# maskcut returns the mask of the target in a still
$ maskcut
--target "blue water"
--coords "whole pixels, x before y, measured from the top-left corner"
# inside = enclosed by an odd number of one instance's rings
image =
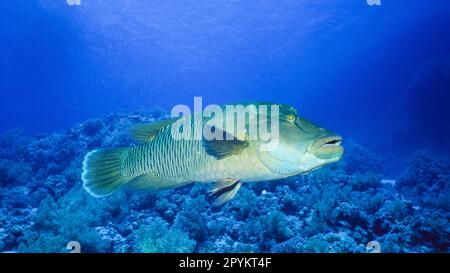
[[[0,211],[0,251],[64,251],[65,241],[78,240],[71,230],[87,221],[86,238],[84,243],[90,251],[223,251],[352,252],[365,251],[366,241],[377,240],[391,252],[449,252],[449,194],[450,106],[450,2],[445,0],[427,1],[381,1],[381,6],[369,6],[365,0],[351,1],[300,0],[270,1],[191,1],[81,0],[80,6],[70,6],[64,0],[0,1],[0,135],[0,179],[2,207]],[[86,152],[96,147],[124,145],[126,125],[156,114],[154,108],[167,113],[176,104],[192,104],[194,96],[201,96],[205,104],[236,103],[242,101],[269,101],[294,105],[301,115],[343,136],[348,146],[343,162],[320,173],[275,185],[264,183],[248,187],[237,201],[227,205],[219,212],[203,199],[207,188],[198,187],[176,190],[162,195],[136,196],[132,193],[106,200],[116,206],[113,211],[100,201],[93,201],[80,190],[81,159]],[[140,247],[139,230],[151,229],[154,222],[167,227],[167,237],[180,236],[189,247],[178,249]],[[68,227],[55,221],[56,230],[30,223],[56,220],[44,212],[55,210],[63,216],[71,215],[63,205],[71,199],[105,213],[101,221],[94,215],[80,216]],[[346,185],[350,190],[330,208],[331,197],[326,193],[341,186]],[[397,180],[395,187],[380,183],[381,179]],[[198,208],[197,215],[189,220],[191,207]],[[266,187],[274,196],[270,198],[260,193]],[[245,222],[255,221],[257,228],[244,227]],[[284,224],[274,227],[267,223],[274,220]],[[387,209],[381,203],[391,200],[393,205]],[[82,131],[80,122],[92,130]],[[214,225],[202,231],[206,222]],[[323,203],[313,202],[316,194]],[[253,212],[248,203],[260,208]],[[399,240],[411,234],[406,243]],[[274,235],[264,235],[269,228]],[[405,194],[406,201],[396,197]]]

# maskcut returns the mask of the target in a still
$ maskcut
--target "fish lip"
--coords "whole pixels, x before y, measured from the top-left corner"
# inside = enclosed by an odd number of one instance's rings
[[[342,143],[342,138],[340,136],[336,136],[334,137],[330,137],[332,138],[320,146],[321,147],[338,146],[340,146]]]
[[[310,147],[310,152],[315,156],[328,162],[333,162],[338,160],[342,157],[344,150],[342,146],[341,147],[342,141],[342,137],[333,134],[318,138]]]
[[[342,137],[341,137],[337,135],[333,135],[331,136],[327,136],[320,138],[314,142],[313,146],[316,148],[323,148],[339,146],[342,144]]]

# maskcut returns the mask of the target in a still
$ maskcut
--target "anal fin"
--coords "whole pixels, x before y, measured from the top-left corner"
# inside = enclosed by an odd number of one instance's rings
[[[159,178],[159,177],[151,173],[147,173],[147,174],[139,176],[134,179],[127,184],[130,188],[138,190],[150,191],[163,190],[167,189],[176,188],[187,184],[191,182],[189,181],[183,182],[177,181],[173,181]]]

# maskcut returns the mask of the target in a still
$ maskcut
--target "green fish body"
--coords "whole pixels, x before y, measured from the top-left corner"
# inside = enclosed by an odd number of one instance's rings
[[[246,130],[233,132],[234,139],[207,140],[202,137],[194,139],[183,139],[184,130],[191,124],[203,128],[210,119],[203,117],[201,113],[193,114],[186,118],[175,118],[148,124],[136,125],[129,130],[140,145],[128,148],[97,149],[88,153],[84,158],[82,179],[84,188],[93,196],[100,197],[111,194],[124,185],[137,189],[158,190],[174,188],[195,182],[211,183],[216,182],[211,191],[216,198],[215,205],[220,205],[232,199],[240,188],[241,183],[274,180],[300,174],[338,160],[342,154],[341,139],[329,131],[316,126],[297,116],[296,111],[292,106],[280,105],[280,112],[276,117],[280,123],[280,142],[276,151],[261,151],[262,141],[248,139]],[[314,145],[320,140],[331,143],[315,152]],[[222,126],[215,126],[216,132],[228,133],[223,129],[227,127],[225,118]],[[319,150],[328,149],[329,153]]]

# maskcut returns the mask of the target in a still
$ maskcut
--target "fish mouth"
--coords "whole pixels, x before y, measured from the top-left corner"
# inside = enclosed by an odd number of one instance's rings
[[[332,137],[327,137],[317,140],[322,143],[324,143],[319,146],[321,147],[327,147],[340,146],[342,142],[342,138],[339,136],[330,136]]]
[[[325,160],[333,162],[339,160],[342,156],[344,150],[342,146],[341,147],[342,141],[342,137],[335,135],[330,136],[326,136],[318,139],[311,145],[310,149],[311,153],[317,157]]]

